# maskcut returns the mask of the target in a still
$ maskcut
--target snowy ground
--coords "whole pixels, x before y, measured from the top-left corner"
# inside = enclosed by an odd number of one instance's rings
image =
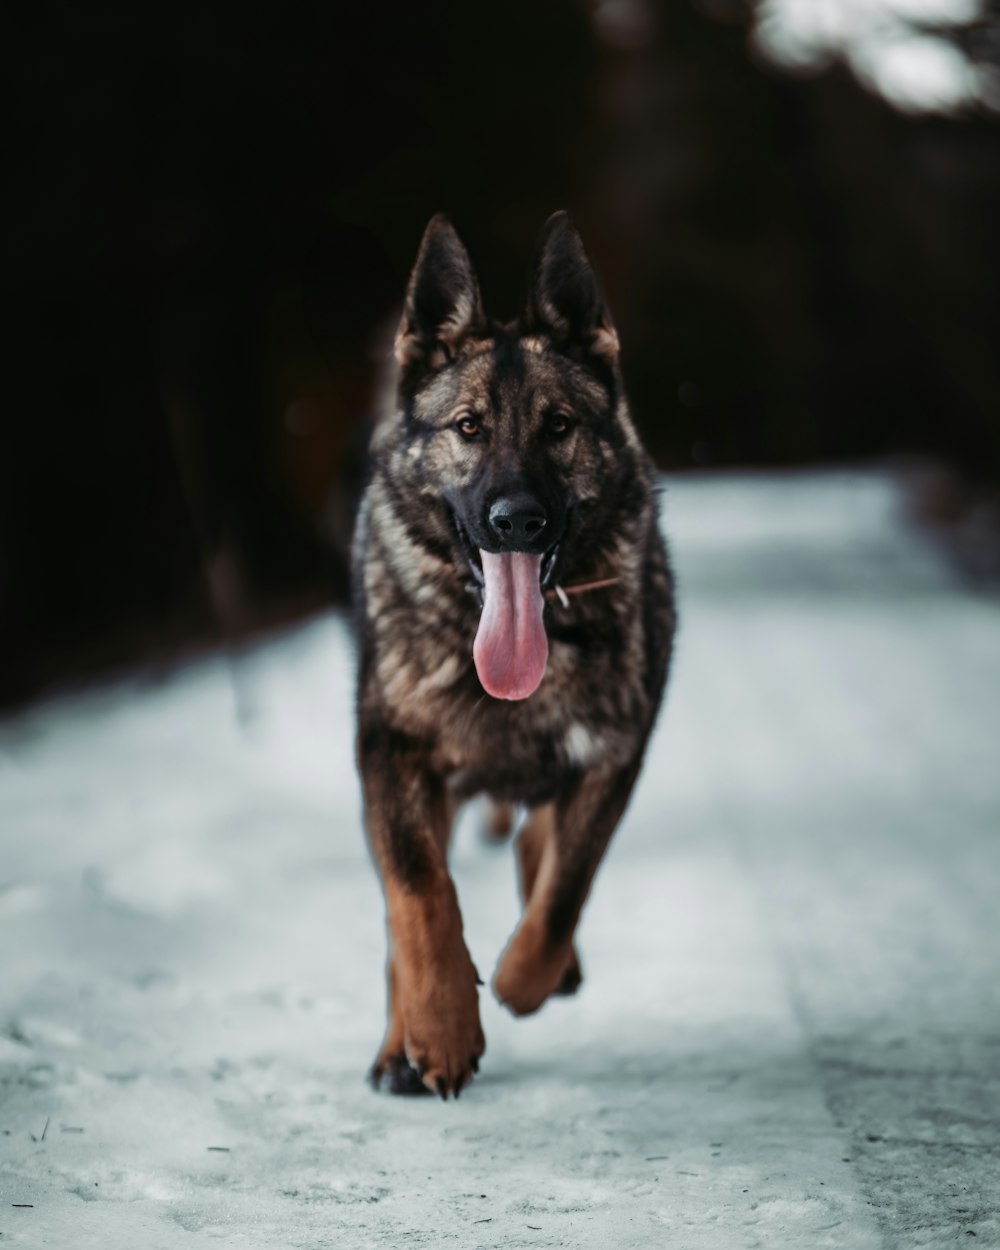
[[[584,990],[518,1022],[484,999],[488,1051],[480,1077],[458,1104],[373,1094],[361,1080],[383,1029],[381,898],[362,843],[352,748],[350,655],[343,622],[330,616],[256,650],[233,669],[222,659],[38,708],[0,728],[0,1245],[86,1248],[501,1246],[744,1248],[1000,1246],[1000,604],[964,590],[902,521],[895,487],[876,473],[684,480],[669,488],[665,510],[681,578],[683,626],[669,703],[634,802],[603,869],[583,924]],[[512,855],[482,842],[470,811],[453,852],[471,950],[481,970],[490,969],[517,915]],[[241,728],[234,689],[251,715]]]

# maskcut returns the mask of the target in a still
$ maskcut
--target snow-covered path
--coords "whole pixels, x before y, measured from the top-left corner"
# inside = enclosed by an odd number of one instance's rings
[[[0,727],[0,1245],[65,1248],[507,1246],[744,1248],[1000,1246],[1000,604],[960,588],[928,547],[903,526],[892,481],[875,473],[686,479],[669,487],[665,511],[681,581],[682,632],[669,702],[632,807],[603,868],[581,932],[585,987],[526,1022],[507,1017],[483,991],[488,1048],[480,1077],[459,1103],[374,1095],[361,1079],[382,1032],[382,902],[362,842],[352,749],[350,652],[343,622],[330,616],[257,649],[233,668],[220,658],[193,665],[158,683],[142,681],[42,706]],[[481,970],[490,969],[517,916],[512,854],[482,842],[470,809],[452,855],[471,949]],[[250,720],[234,716],[234,679]]]

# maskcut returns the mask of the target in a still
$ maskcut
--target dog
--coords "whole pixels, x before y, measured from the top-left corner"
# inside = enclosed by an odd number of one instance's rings
[[[629,800],[666,684],[675,628],[673,580],[659,527],[654,471],[631,420],[622,384],[618,338],[594,268],[568,215],[557,212],[542,231],[518,318],[507,324],[487,318],[470,257],[449,220],[437,215],[427,226],[410,279],[396,342],[396,402],[373,429],[369,480],[360,505],[352,558],[358,636],[357,747],[369,844],[383,884],[389,933],[387,1031],[369,1076],[377,1088],[458,1096],[477,1071],[485,1046],[478,1005],[479,976],[468,951],[447,855],[455,804],[483,792],[499,806],[498,826],[515,804],[528,812],[516,842],[524,912],[492,980],[495,995],[517,1016],[533,1013],[553,994],[575,992],[582,978],[573,935],[600,860]]]

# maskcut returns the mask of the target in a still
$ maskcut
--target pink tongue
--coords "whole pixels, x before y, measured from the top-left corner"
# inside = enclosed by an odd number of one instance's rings
[[[541,556],[524,553],[508,553],[496,554],[480,551],[485,583],[485,602],[473,649],[474,662],[482,686],[492,697],[513,700],[527,698],[536,690],[543,677],[548,657],[548,642],[542,618],[544,602],[539,583]]]

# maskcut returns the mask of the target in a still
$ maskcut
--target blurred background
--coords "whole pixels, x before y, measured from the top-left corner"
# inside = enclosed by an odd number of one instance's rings
[[[104,5],[63,1],[24,7],[3,49],[10,125],[2,260],[9,307],[0,437],[0,1036],[0,1244],[122,1247],[574,1245],[743,1248],[999,1246],[1000,898],[1000,350],[1000,14],[983,0],[551,0]],[[482,990],[487,1063],[460,1109],[376,1099],[361,1081],[383,1026],[384,910],[363,842],[351,714],[354,661],[346,615],[346,546],[403,290],[427,218],[449,212],[471,249],[491,311],[512,316],[537,233],[553,209],[572,211],[610,289],[635,415],[665,477],[664,517],[678,573],[681,626],[667,707],[581,929],[585,992],[516,1022]],[[473,804],[450,854],[475,962],[486,980],[518,914],[511,856],[483,844]]]
[[[50,688],[142,664],[156,669],[205,646],[237,642],[345,597],[344,556],[365,436],[408,270],[427,217],[440,209],[452,215],[474,256],[491,310],[511,315],[537,230],[556,207],[571,209],[605,277],[624,346],[625,371],[636,414],[660,466],[671,471],[891,461],[910,481],[915,514],[936,527],[968,577],[996,578],[1000,457],[1000,143],[1000,18],[979,0],[576,0],[410,3],[144,6],[48,4],[23,12],[4,59],[12,119],[3,264],[9,298],[5,408],[0,428],[0,706],[16,706]]]

